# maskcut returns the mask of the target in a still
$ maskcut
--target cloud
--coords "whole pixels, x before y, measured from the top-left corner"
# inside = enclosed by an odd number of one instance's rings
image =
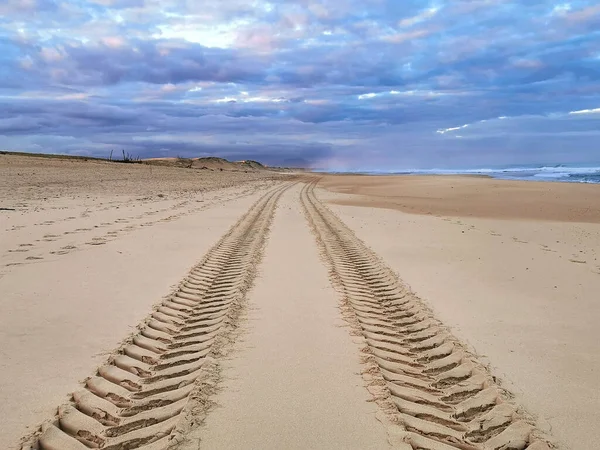
[[[570,8],[564,12],[563,16],[566,20],[570,22],[579,24],[587,22],[596,21],[600,20],[600,5],[593,5],[577,10],[571,10]]]
[[[401,19],[398,23],[399,27],[409,27],[427,20],[435,16],[439,12],[440,8],[436,7],[431,7],[422,11],[414,16]]]
[[[437,133],[440,134],[444,134],[455,131],[463,129],[468,127],[469,125],[470,124],[465,124],[460,126],[437,130]]]
[[[570,115],[585,114],[600,114],[600,108],[595,108],[591,109],[586,109],[574,111],[569,112]]]
[[[89,0],[70,2],[55,0],[5,0],[0,6],[0,134],[4,147],[16,150],[50,151],[104,155],[117,147],[141,156],[221,154],[241,159],[252,157],[271,163],[289,161],[324,167],[383,167],[390,168],[514,163],[538,160],[564,162],[598,160],[596,132],[600,101],[600,55],[599,50],[600,8],[590,0],[558,4],[554,1],[516,2],[501,0],[406,1],[372,0],[241,1]]]

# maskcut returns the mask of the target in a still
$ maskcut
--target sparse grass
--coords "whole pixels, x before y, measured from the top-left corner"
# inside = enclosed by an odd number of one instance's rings
[[[122,159],[117,159],[113,160],[112,157],[112,150],[110,156],[109,161],[123,163],[140,163],[142,162],[139,156],[133,157],[130,153],[126,153],[125,150],[122,150]]]
[[[59,154],[37,153],[6,151],[0,151],[0,155],[11,155],[27,157],[35,157],[53,159],[71,159],[87,161],[87,160],[116,162],[125,163],[143,163],[139,156],[134,157],[134,156],[122,150],[123,158],[121,159],[112,159],[113,152],[112,150],[108,158],[97,157],[77,155]]]
[[[107,159],[105,158],[77,155],[56,154],[36,153],[21,152],[9,151],[0,151],[0,155],[11,155],[27,157],[36,157],[54,159],[64,159],[89,160],[94,160],[107,161]]]
[[[211,170],[237,170],[243,170],[248,167],[269,170],[290,170],[286,168],[267,167],[256,161],[248,160],[233,162],[226,159],[212,156],[208,157],[194,158],[189,158],[178,156],[173,160],[168,161],[152,160],[143,160],[139,156],[135,156],[122,150],[122,158],[118,159],[113,159],[113,149],[107,157],[100,157],[64,154],[34,153],[0,150],[0,155],[10,155],[26,157],[56,159],[88,161],[100,161],[122,163],[132,163],[150,165],[167,166],[193,169],[196,162],[196,169],[209,169],[201,165],[204,161],[209,167],[211,163],[220,163],[231,167],[227,168],[211,168]],[[297,171],[303,169],[293,169]]]
[[[188,168],[192,168],[193,164],[193,159],[189,158],[185,158],[178,155],[177,155],[176,159],[177,165],[182,166]]]

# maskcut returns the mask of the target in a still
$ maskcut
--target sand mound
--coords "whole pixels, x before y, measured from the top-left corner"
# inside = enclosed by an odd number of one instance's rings
[[[167,166],[172,166],[213,171],[246,172],[254,172],[271,170],[259,162],[251,160],[233,161],[218,157],[185,158],[173,157],[165,157],[163,158],[154,158],[144,159],[143,162],[149,164]]]
[[[237,171],[242,169],[237,163],[229,161],[225,159],[217,157],[206,157],[202,158],[192,159],[192,168],[203,169],[217,170],[224,171]]]

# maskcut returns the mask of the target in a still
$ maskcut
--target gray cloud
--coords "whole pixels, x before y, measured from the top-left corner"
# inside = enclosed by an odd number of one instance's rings
[[[89,0],[75,3],[46,0],[19,2],[8,0],[0,6],[0,147],[20,150],[99,154],[122,148],[141,156],[221,154],[233,158],[255,158],[270,163],[306,163],[314,166],[387,168],[478,165],[526,162],[598,162],[597,137],[598,113],[569,115],[570,111],[600,108],[599,8],[590,1],[578,1],[570,9],[553,1],[527,2],[444,0],[438,2],[375,0],[328,0],[261,2],[252,6],[242,1]],[[442,134],[436,131],[455,128]]]

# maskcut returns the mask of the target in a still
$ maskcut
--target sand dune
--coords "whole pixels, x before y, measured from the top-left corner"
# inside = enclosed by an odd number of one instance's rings
[[[183,158],[175,157],[166,157],[162,158],[151,158],[142,160],[145,163],[169,167],[177,167],[215,171],[240,172],[261,172],[273,170],[278,171],[284,171],[287,169],[277,168],[271,169],[256,161],[251,160],[231,161],[223,158],[215,157]]]
[[[491,180],[466,178],[461,188],[472,195],[446,195],[452,211],[441,210],[442,183],[458,186],[460,178],[417,180],[412,188],[402,177],[395,189],[375,178],[371,187],[363,178],[353,186],[347,177],[321,179],[330,189],[361,191],[361,196],[335,193],[317,188],[318,176],[288,177],[240,173],[229,178],[187,168],[156,167],[153,174],[119,165],[79,161],[68,170],[54,159],[44,172],[44,162],[5,167],[6,230],[0,248],[2,260],[0,346],[2,358],[2,448],[45,449],[340,448],[395,448],[406,450],[590,448],[594,441],[594,374],[582,375],[584,365],[591,367],[597,334],[590,326],[598,306],[589,296],[599,281],[592,267],[593,249],[560,261],[576,241],[566,230],[580,230],[578,246],[592,245],[600,235],[594,222],[595,208],[580,201],[568,209],[570,189],[523,187],[523,197],[535,202],[548,194],[558,195],[554,211],[548,212],[550,201],[533,213],[525,208],[526,201],[512,205],[501,192],[522,189],[518,183],[509,189]],[[577,300],[582,310],[554,302],[551,309],[544,302],[548,273],[557,295]],[[443,214],[489,216],[487,206],[478,205],[473,198],[505,208],[506,217],[457,219]],[[500,269],[515,248],[536,241],[535,253],[531,248]],[[513,292],[500,283],[526,263],[527,273],[513,278]],[[505,218],[520,214],[530,219],[524,229]],[[15,166],[30,174],[27,182],[15,174]],[[551,359],[561,354],[566,365],[553,366]],[[568,414],[567,402],[587,415]],[[413,214],[401,213],[409,196]],[[549,245],[556,233],[562,233],[562,241]],[[543,372],[559,369],[564,372],[550,376]],[[479,230],[494,226],[484,238]],[[478,262],[486,249],[488,263]],[[543,254],[544,266],[534,261]]]

